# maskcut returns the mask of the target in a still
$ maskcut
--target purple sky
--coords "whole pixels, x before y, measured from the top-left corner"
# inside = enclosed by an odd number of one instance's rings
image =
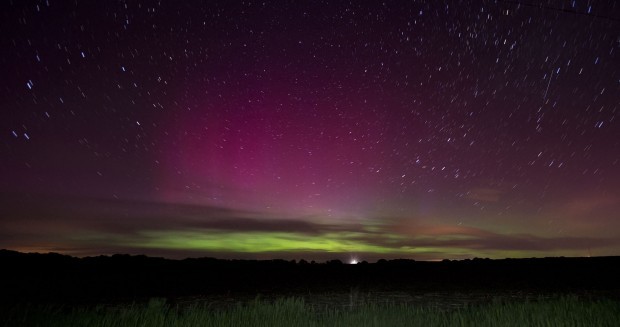
[[[615,1],[559,1],[543,2],[481,1],[471,4],[449,1],[332,2],[322,1],[242,2],[74,2],[52,1],[5,1],[0,6],[3,77],[0,98],[0,248],[85,255],[135,253],[173,257],[210,256],[233,258],[408,258],[426,260],[445,258],[620,255],[620,59],[620,5]]]

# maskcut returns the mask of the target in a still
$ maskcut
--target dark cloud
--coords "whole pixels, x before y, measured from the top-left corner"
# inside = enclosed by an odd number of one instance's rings
[[[453,258],[463,256],[462,252],[483,253],[498,251],[532,251],[551,254],[555,251],[583,251],[620,245],[620,240],[613,238],[575,237],[566,236],[544,237],[525,234],[503,234],[474,227],[439,224],[433,225],[418,223],[413,220],[400,217],[367,219],[380,222],[371,228],[358,223],[337,225],[312,222],[318,217],[284,217],[268,213],[237,210],[219,207],[136,201],[84,198],[1,197],[2,215],[0,219],[0,247],[18,249],[27,243],[26,251],[59,252],[76,255],[85,255],[123,253],[161,255],[179,258],[197,256],[267,258],[271,255],[284,258],[333,258],[335,253],[320,253],[299,249],[274,253],[235,254],[223,251],[197,250],[145,249],[138,247],[112,245],[113,240],[130,238],[136,243],[152,241],[155,236],[142,234],[143,231],[156,232],[181,232],[186,231],[225,234],[231,232],[277,232],[320,237],[329,233],[341,235],[347,240],[384,248],[393,254],[377,254],[365,253],[364,257],[377,257],[396,258],[411,250],[418,259],[424,258],[437,259],[436,249],[445,249],[440,256]],[[75,237],[75,235],[101,235],[96,237]],[[449,251],[457,251],[450,256]]]
[[[142,230],[214,229],[224,231],[255,231],[288,232],[311,234],[317,234],[332,230],[342,230],[342,228],[334,225],[312,223],[308,221],[309,217],[290,217],[273,214],[239,210],[219,207],[142,201],[133,201],[109,199],[45,197],[15,197],[1,197],[2,213],[0,224],[6,230],[20,230],[24,233],[36,234],[43,226],[50,224],[49,228],[61,229],[65,226],[78,230],[91,230],[100,232],[122,234],[133,234]]]
[[[450,248],[480,250],[535,251],[578,250],[586,250],[589,248],[597,248],[620,245],[620,240],[611,238],[571,237],[541,237],[529,235],[514,235],[490,234],[493,236],[479,237],[471,236],[471,238],[463,239],[450,239],[449,233],[441,238],[423,237],[413,237],[399,241],[387,240],[381,237],[365,236],[356,239],[371,244],[380,245],[396,249],[405,248]]]

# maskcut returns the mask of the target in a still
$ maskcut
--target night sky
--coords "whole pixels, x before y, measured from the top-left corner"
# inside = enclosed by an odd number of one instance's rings
[[[5,1],[0,2],[1,49],[0,116],[0,248],[31,252],[56,252],[80,256],[125,253],[181,258],[189,257],[375,260],[381,258],[440,259],[620,255],[620,1],[255,1]]]

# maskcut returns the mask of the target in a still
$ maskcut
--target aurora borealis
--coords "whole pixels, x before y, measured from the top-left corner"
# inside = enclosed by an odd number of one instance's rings
[[[178,258],[204,256],[228,258],[346,259],[375,260],[381,258],[437,259],[620,255],[620,4],[615,1],[273,1],[119,1],[46,1],[2,1],[0,14],[2,30],[0,121],[0,248],[31,252],[57,252],[80,256],[119,253],[144,254]]]

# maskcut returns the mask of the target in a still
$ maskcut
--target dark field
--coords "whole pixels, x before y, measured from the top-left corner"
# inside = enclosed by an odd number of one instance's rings
[[[399,303],[385,304],[371,303],[360,303],[348,307],[336,306],[312,305],[299,298],[280,298],[276,300],[256,300],[222,308],[212,307],[206,303],[194,303],[183,306],[177,305],[171,306],[163,299],[152,299],[147,303],[111,306],[57,306],[48,305],[14,306],[2,309],[3,325],[8,326],[617,326],[618,318],[620,314],[620,302],[610,300],[586,300],[573,296],[567,296],[524,301],[505,301],[498,298],[490,303],[478,305],[468,304],[462,307],[446,308]]]
[[[349,265],[336,261],[313,263],[285,261],[257,261],[202,259],[173,260],[121,255],[80,259],[56,254],[25,254],[1,250],[2,272],[2,326],[290,326],[386,326],[519,325],[614,326],[620,318],[620,260],[616,257],[592,258],[563,258],[447,261],[439,262],[418,262],[410,260],[397,260]]]

